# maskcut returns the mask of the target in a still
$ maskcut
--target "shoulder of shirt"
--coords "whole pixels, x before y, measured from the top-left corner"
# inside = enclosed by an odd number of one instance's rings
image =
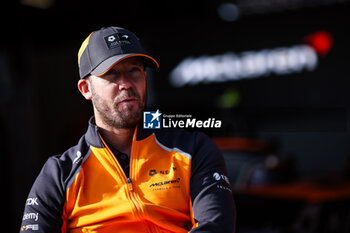
[[[63,189],[69,188],[68,187],[72,177],[74,177],[76,172],[84,161],[84,158],[87,158],[90,153],[90,148],[85,139],[85,134],[79,141],[76,145],[70,148],[61,154],[55,155],[50,157],[45,164],[44,169],[46,167],[52,171],[50,174],[53,177],[51,178],[60,180]]]

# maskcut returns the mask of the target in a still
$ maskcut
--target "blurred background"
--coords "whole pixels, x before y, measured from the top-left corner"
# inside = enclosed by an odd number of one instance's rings
[[[88,120],[92,114],[90,103],[84,100],[76,88],[78,79],[77,53],[81,43],[91,32],[105,26],[123,26],[137,34],[147,51],[161,64],[158,71],[148,71],[149,107],[167,114],[190,114],[198,119],[216,118],[223,121],[221,129],[203,129],[222,149],[226,161],[237,204],[237,232],[350,232],[350,138],[349,117],[350,101],[349,82],[350,0],[257,0],[147,1],[17,0],[1,8],[0,79],[1,179],[4,207],[2,232],[18,232],[27,195],[42,166],[49,156],[61,153],[75,144],[86,129]]]

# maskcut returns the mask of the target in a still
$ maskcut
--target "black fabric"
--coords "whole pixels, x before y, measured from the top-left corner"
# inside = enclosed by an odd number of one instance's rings
[[[115,148],[110,144],[107,141],[107,145],[110,149],[116,158],[123,170],[127,178],[129,178],[130,174],[130,160],[128,155],[121,152]]]
[[[72,179],[76,174],[85,158],[89,156],[90,152],[86,139],[86,134],[79,141],[77,145],[71,148],[62,154],[50,157],[44,165],[41,171],[35,181],[29,193],[25,206],[20,232],[51,233],[62,233],[61,229],[64,223],[62,218],[66,192]],[[95,131],[91,125],[88,131]]]

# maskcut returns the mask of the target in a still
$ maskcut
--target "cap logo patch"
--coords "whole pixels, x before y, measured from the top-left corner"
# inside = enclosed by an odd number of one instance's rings
[[[124,44],[131,44],[131,41],[129,39],[129,35],[124,33],[115,33],[104,37],[104,39],[109,49],[111,49],[122,46]]]
[[[112,42],[116,39],[115,36],[111,35],[113,36],[109,36],[108,39],[109,42]]]

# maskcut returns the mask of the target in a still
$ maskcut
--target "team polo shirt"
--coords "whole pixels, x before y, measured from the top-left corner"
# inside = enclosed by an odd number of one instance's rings
[[[235,210],[231,188],[228,179],[224,161],[220,151],[212,141],[202,133],[173,129],[151,130],[144,130],[139,125],[136,129],[133,138],[130,159],[125,159],[118,150],[110,147],[102,138],[93,118],[89,122],[89,127],[77,144],[63,153],[49,158],[36,179],[30,191],[26,202],[20,232],[60,233],[65,232],[75,233],[92,232],[96,233],[125,232],[157,232],[161,233],[172,232],[233,232],[235,225]]]

